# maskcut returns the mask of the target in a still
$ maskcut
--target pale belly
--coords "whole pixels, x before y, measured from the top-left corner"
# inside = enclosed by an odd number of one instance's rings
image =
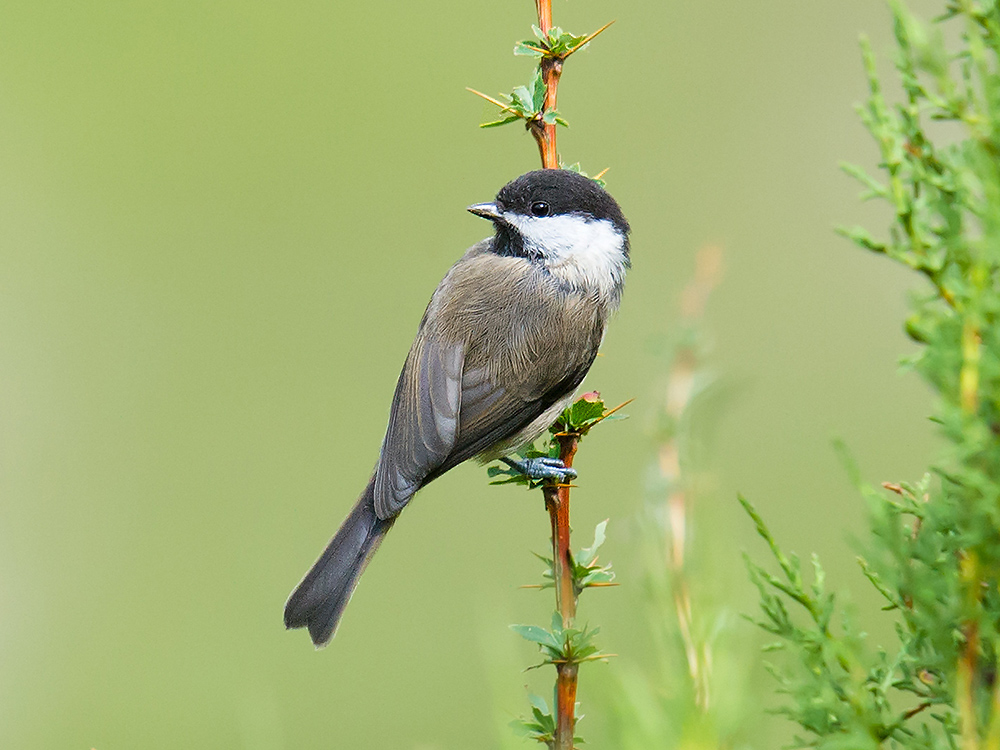
[[[550,407],[537,418],[522,430],[513,436],[494,445],[477,455],[476,459],[481,462],[486,463],[515,452],[518,449],[532,442],[542,435],[561,413],[566,408],[571,404],[575,391],[569,393]]]

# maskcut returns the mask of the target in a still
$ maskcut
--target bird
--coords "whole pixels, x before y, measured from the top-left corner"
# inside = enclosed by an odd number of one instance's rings
[[[531,478],[565,481],[577,474],[555,458],[515,459],[510,455],[542,435],[568,405],[596,357],[610,318],[619,305],[630,260],[630,227],[618,203],[597,181],[568,169],[545,169],[524,173],[501,188],[494,201],[470,205],[467,211],[492,222],[494,234],[469,248],[439,283],[424,313],[395,388],[386,432],[372,477],[339,530],[287,600],[283,618],[287,629],[306,627],[317,649],[331,641],[364,569],[403,510],[420,488],[471,457],[484,462],[500,460]]]

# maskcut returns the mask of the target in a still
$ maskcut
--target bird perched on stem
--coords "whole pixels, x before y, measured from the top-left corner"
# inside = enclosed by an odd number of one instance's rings
[[[399,378],[392,403],[388,427],[372,477],[340,529],[287,601],[284,617],[287,628],[307,627],[315,645],[324,646],[332,637],[363,570],[404,507],[420,488],[466,459],[501,460],[533,478],[566,480],[576,473],[552,458],[513,460],[508,455],[540,436],[565,408],[596,357],[610,317],[618,306],[629,261],[629,226],[616,200],[594,181],[570,170],[531,171],[502,187],[494,202],[472,205],[467,210],[494,223],[494,236],[471,247],[444,277],[431,298]]]

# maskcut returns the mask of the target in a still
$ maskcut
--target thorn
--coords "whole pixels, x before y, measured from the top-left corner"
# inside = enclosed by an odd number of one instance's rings
[[[577,45],[560,58],[564,60],[572,54],[585,46],[596,37],[612,25],[616,20],[612,20],[596,31],[586,37]]]
[[[469,87],[466,87],[467,90],[499,107],[503,110],[508,111],[521,117],[521,113],[514,109],[512,107],[501,102],[496,99]]]
[[[610,410],[605,412],[602,416],[589,425],[587,429],[588,431],[605,419],[634,401],[634,399],[629,399]]]
[[[530,49],[543,55],[549,54],[549,50],[545,48],[541,48],[530,45],[523,42],[522,41],[521,46],[525,48]]]

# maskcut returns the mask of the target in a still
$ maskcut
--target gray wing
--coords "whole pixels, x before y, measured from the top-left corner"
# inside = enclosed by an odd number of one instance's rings
[[[544,378],[532,395],[511,393],[495,383],[487,367],[465,368],[465,347],[460,344],[441,346],[439,341],[426,339],[412,350],[397,385],[388,428],[375,476],[375,507],[378,517],[384,520],[396,516],[417,490],[446,471],[527,427],[550,406],[579,385],[593,361],[596,347],[576,361],[575,365]]]
[[[383,520],[396,516],[411,497],[425,482],[425,477],[452,454],[458,433],[461,381],[465,348],[462,343],[446,343],[435,337],[418,337],[400,375],[392,405],[389,423],[375,475],[375,507],[378,517]]]
[[[570,300],[553,292],[548,276],[538,274],[526,260],[491,256],[485,263],[481,244],[474,247],[455,265],[435,292],[397,384],[389,424],[375,476],[375,508],[379,519],[386,520],[398,514],[417,490],[452,467],[520,433],[549,408],[579,385],[594,359],[603,333],[604,317],[584,299]],[[504,373],[502,386],[497,384],[498,373]],[[533,286],[540,294],[525,294]]]
[[[463,376],[460,432],[453,452],[444,463],[424,481],[429,481],[458,464],[494,447],[522,431],[559,400],[576,389],[590,368],[597,351],[595,347],[592,352],[580,352],[578,358],[568,356],[562,367],[555,367],[542,373],[531,389],[519,388],[512,392],[496,384],[487,368],[467,368]]]

